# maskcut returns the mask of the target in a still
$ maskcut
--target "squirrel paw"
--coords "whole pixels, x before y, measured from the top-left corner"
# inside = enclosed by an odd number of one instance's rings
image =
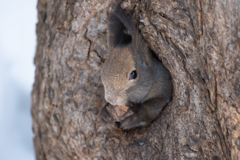
[[[138,117],[137,114],[133,114],[135,115],[132,115],[124,119],[121,124],[120,127],[121,128],[124,130],[132,129],[138,127],[143,127],[147,125],[147,122],[143,119]]]
[[[119,128],[119,125],[113,121],[113,120],[106,108],[107,104],[102,108],[100,115],[101,113],[101,118],[104,124],[108,126],[108,129],[110,127],[111,128],[115,128],[115,129]]]
[[[101,113],[101,117],[103,120],[104,121],[108,123],[114,122],[113,121],[113,120],[106,108],[107,105],[106,105],[102,108]]]

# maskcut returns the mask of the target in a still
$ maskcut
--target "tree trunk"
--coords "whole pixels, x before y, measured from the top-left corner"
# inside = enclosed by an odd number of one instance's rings
[[[240,13],[240,0],[150,0],[129,0],[123,2],[122,7],[132,13],[136,23],[149,46],[156,54],[170,72],[174,86],[173,99],[164,109],[155,121],[149,126],[143,129],[126,132],[119,129],[109,129],[100,119],[99,113],[104,102],[104,91],[100,76],[101,67],[108,56],[107,39],[107,20],[108,14],[111,10],[111,0],[60,0],[56,1],[50,0],[38,0],[37,49],[34,62],[36,66],[35,81],[32,93],[32,105],[33,127],[36,156],[38,160],[46,159],[51,160],[94,159],[98,160],[105,159],[145,159],[155,159],[168,160],[177,159],[240,160]]]

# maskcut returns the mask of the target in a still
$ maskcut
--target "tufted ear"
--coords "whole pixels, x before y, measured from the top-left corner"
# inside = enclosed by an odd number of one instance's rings
[[[132,31],[132,27],[130,27],[132,24],[123,10],[121,9],[120,4],[118,4],[115,9],[114,13],[110,14],[109,18],[108,35],[108,44],[110,47],[114,47],[119,46],[126,45],[130,43],[131,43],[132,39],[133,32]]]
[[[151,66],[152,62],[152,54],[147,45],[146,44],[145,42],[143,46],[142,44],[139,50],[139,53],[142,58],[143,63],[147,66]]]

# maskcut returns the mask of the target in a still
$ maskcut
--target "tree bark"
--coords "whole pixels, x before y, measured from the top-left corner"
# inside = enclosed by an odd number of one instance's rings
[[[121,6],[133,14],[134,19],[147,43],[171,73],[174,89],[172,101],[164,109],[155,121],[145,128],[127,132],[119,129],[109,129],[100,119],[100,112],[104,99],[104,91],[100,76],[101,67],[108,56],[107,39],[107,18],[111,8],[111,0],[38,0],[37,49],[34,62],[36,66],[35,79],[32,94],[32,105],[33,127],[36,159],[43,160],[101,159],[157,159],[166,160],[177,159],[240,160],[240,17],[240,5],[239,0],[144,0],[125,0]]]

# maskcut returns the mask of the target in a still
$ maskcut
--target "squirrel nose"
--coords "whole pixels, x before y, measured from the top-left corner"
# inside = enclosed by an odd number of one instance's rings
[[[113,97],[116,97],[114,93],[111,93],[106,91],[105,93],[105,97],[106,101],[112,104],[112,105],[116,105],[116,98]]]

